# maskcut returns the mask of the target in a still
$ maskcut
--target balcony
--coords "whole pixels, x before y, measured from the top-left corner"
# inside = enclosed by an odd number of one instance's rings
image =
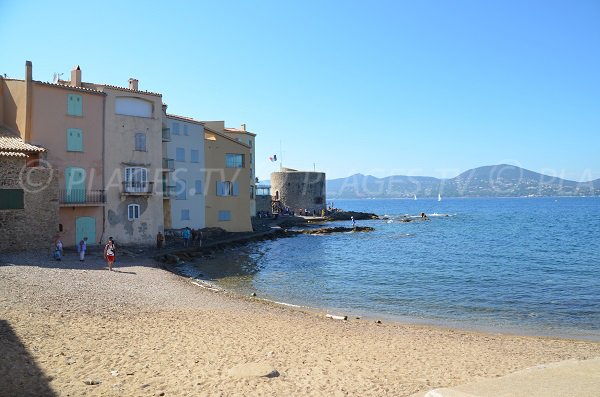
[[[171,140],[171,133],[170,128],[162,128],[162,142],[170,142]]]
[[[124,181],[126,182],[122,182],[123,188],[122,195],[149,195],[153,194],[153,188],[154,182],[129,181]]]
[[[106,196],[104,190],[96,190],[74,189],[63,189],[59,191],[59,202],[61,206],[96,206],[106,204]]]
[[[162,167],[164,172],[165,171],[169,171],[167,172],[173,171],[175,170],[174,159],[167,158],[163,158]]]

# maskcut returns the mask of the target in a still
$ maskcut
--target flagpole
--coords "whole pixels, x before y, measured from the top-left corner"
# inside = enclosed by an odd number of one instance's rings
[[[280,138],[280,160],[279,158],[280,162],[280,172],[281,172],[283,167],[282,164],[282,141]]]

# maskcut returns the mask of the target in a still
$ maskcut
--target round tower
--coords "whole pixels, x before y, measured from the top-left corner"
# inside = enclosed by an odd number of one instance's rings
[[[326,208],[326,174],[321,172],[315,172],[299,171],[287,168],[283,168],[280,172],[275,172],[271,173],[271,192],[273,203],[273,213],[283,212],[287,208],[297,214],[307,211],[311,214],[315,213],[320,215],[322,210]]]

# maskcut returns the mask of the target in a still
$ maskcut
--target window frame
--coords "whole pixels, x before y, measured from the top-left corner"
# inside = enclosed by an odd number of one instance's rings
[[[134,142],[134,150],[136,151],[140,151],[145,152],[147,151],[147,147],[146,142],[147,142],[146,137],[146,133],[142,132],[137,132],[135,133]]]
[[[226,153],[225,156],[225,168],[245,168],[244,154],[236,153]]]
[[[128,220],[131,221],[135,220],[140,218],[140,205],[138,204],[129,204],[127,208],[128,214]]]

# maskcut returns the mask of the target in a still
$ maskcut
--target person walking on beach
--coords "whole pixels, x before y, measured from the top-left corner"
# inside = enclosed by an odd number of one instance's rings
[[[88,238],[86,237],[85,237],[79,242],[78,246],[77,250],[78,250],[80,261],[84,261],[87,247],[87,242]]]
[[[109,237],[108,243],[105,245],[104,252],[104,256],[107,261],[107,266],[108,264],[109,271],[112,271],[113,264],[115,259],[115,255],[116,249],[113,238]]]
[[[186,247],[187,248],[189,244],[189,240],[191,236],[191,232],[188,226],[183,231],[182,235],[183,239],[184,247]]]
[[[157,249],[161,249],[164,241],[164,235],[159,231],[157,235],[156,246],[157,244]]]

